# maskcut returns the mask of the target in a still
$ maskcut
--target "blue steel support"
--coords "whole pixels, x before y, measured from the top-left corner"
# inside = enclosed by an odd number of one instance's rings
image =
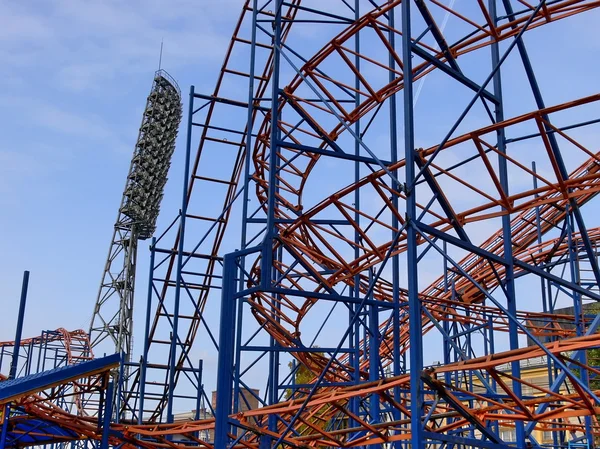
[[[248,97],[248,107],[246,137],[246,146],[244,168],[244,186],[242,208],[241,239],[241,250],[247,247],[248,208],[250,185],[251,180],[250,176],[252,137],[254,106],[254,84],[256,53],[256,47],[257,29],[256,25],[258,10],[258,0],[253,1],[251,34],[250,63]],[[235,366],[239,368],[241,361],[242,335],[242,323],[245,299],[240,297],[240,302],[237,313],[237,319],[238,325],[236,339]],[[233,396],[233,410],[235,414],[239,409],[239,392],[240,394],[239,382],[235,382]],[[244,278],[240,276],[238,288],[241,292],[244,288]],[[244,266],[245,256],[241,256],[241,266]]]
[[[411,28],[411,1],[402,2],[402,51],[404,86],[404,137],[406,178],[407,190],[406,194],[407,248],[408,297],[409,309],[410,369],[410,389],[411,399],[410,403],[411,441],[413,449],[421,449],[425,447],[425,438],[421,421],[421,416],[423,408],[423,388],[421,374],[423,367],[422,322],[421,308],[418,293],[417,238],[417,233],[413,222],[417,219],[416,202],[414,131],[413,86]]]
[[[110,422],[112,414],[113,394],[113,390],[114,388],[112,380],[108,384],[105,394],[104,410],[100,412],[103,413],[103,423],[102,428],[101,449],[108,449],[109,445]]]
[[[402,360],[400,352],[400,264],[399,255],[395,254],[392,258],[392,282],[393,324],[392,336],[393,354],[393,364],[392,368],[394,376],[399,376],[402,371]],[[398,133],[397,102],[396,93],[389,98],[390,146],[390,160],[395,163],[399,159],[398,152]],[[391,9],[388,13],[388,22],[390,29],[388,36],[390,46],[395,50],[396,46],[395,37],[396,37],[395,26],[395,10]],[[395,76],[396,62],[393,54],[390,51],[388,62],[390,67],[389,78],[390,83],[394,82]],[[399,221],[397,215],[392,213],[391,224],[394,230],[399,229]],[[394,399],[400,404],[402,400],[400,387],[394,388]],[[397,195],[393,195],[391,201],[394,209],[399,211],[399,200]],[[395,180],[392,180],[392,189],[395,191],[400,191],[401,187]],[[398,421],[401,419],[399,410],[394,409],[393,414],[393,419]],[[397,449],[401,447],[401,442],[395,442],[393,447]],[[399,174],[397,170],[393,170],[394,178],[398,179]]]
[[[510,214],[503,214],[502,223],[504,258],[506,259],[505,272],[505,289],[507,301],[507,310],[512,317],[516,317],[517,312],[514,276],[511,218]],[[505,157],[506,149],[504,127],[497,131],[498,167],[501,188],[506,196],[509,197],[509,185],[507,161]],[[495,118],[496,122],[504,121],[501,73],[501,68],[499,67],[494,73],[492,82],[494,94],[499,100],[495,107]],[[519,348],[518,335],[518,328],[516,320],[509,319],[509,346],[511,350]],[[499,44],[492,36],[491,52],[492,69],[499,66],[500,59]],[[524,426],[522,421],[516,421],[515,426],[517,447],[524,448],[525,444]],[[498,26],[498,17],[496,7],[496,0],[489,0],[488,5],[490,14],[495,26]],[[511,374],[516,379],[520,379],[520,362],[516,361],[511,363]],[[522,398],[521,383],[514,379],[512,386],[514,394],[520,399]]]
[[[200,412],[202,408],[202,399],[204,394],[203,377],[203,360],[199,360],[197,377],[196,408],[194,417],[196,421],[206,418],[206,412],[201,416]],[[196,438],[200,438],[200,432],[195,432]]]
[[[228,445],[228,436],[230,429],[229,417],[232,406],[232,392],[234,377],[234,347],[236,322],[236,310],[235,296],[237,255],[233,253],[224,256],[223,281],[219,338],[219,347],[217,371],[217,392],[215,416],[215,449],[225,449]]]
[[[281,93],[279,88],[282,40],[282,13],[284,0],[276,0],[274,5],[275,9],[275,15],[273,25],[273,72],[271,82],[272,86],[271,109],[271,125],[269,163],[269,173],[267,217],[267,226],[263,243],[261,275],[262,288],[269,289],[273,286],[273,281],[276,277],[276,271],[274,265],[274,256],[273,249],[277,230],[275,222],[275,211],[276,197],[279,190],[277,173],[279,169],[279,153],[281,138],[281,131],[279,127],[279,97]],[[279,354],[275,351],[269,351],[268,402],[270,405],[278,402],[279,368]],[[276,431],[277,421],[275,416],[270,415],[268,419],[268,429],[272,432]],[[267,448],[271,446],[272,437],[262,436],[260,444],[260,448]],[[271,348],[276,344],[274,337],[269,336]]]
[[[10,411],[10,404],[6,404],[6,405],[2,407],[2,415],[3,419],[0,436],[0,449],[5,449],[6,445],[6,441],[8,432],[8,422],[9,422],[8,418]]]
[[[569,203],[572,209],[573,214],[581,235],[582,240],[590,262],[591,267],[597,283],[600,283],[600,267],[597,260],[594,256],[594,252],[583,217],[576,200],[570,197]],[[522,38],[518,35],[517,40],[517,47],[538,109],[545,109],[545,104],[524,42]],[[549,131],[547,135],[550,147],[559,170],[559,175],[565,181],[569,179],[569,174],[565,165],[564,160],[557,141],[555,133]],[[510,19],[514,18],[514,12],[510,0],[502,0],[507,14]],[[545,122],[550,123],[549,116],[545,114],[541,116]],[[547,131],[551,129],[546,123],[543,128]],[[542,0],[539,5],[545,5],[546,0]]]
[[[271,287],[272,278],[273,256],[273,241],[275,237],[275,207],[277,187],[277,179],[278,155],[281,137],[278,121],[279,115],[279,85],[280,73],[282,16],[283,0],[276,0],[274,5],[275,13],[273,25],[273,73],[271,82],[272,86],[271,111],[271,126],[269,162],[269,175],[267,209],[267,222],[262,254],[261,284],[264,289]]]
[[[359,325],[353,321],[353,317],[358,311],[357,304],[351,304],[348,311],[349,333],[348,342],[350,348],[354,348],[354,352],[350,352],[349,360],[350,364],[353,369],[352,380],[357,384],[360,379],[359,369],[360,363],[360,354],[359,350],[360,340],[360,333]],[[355,54],[354,63],[358,71],[360,71],[361,60],[360,56],[360,32],[357,32],[354,38],[354,48]],[[354,219],[358,227],[360,226],[360,193],[358,189],[354,193],[354,204],[355,208]],[[354,284],[350,295],[358,301],[360,297],[360,277],[357,273],[354,278]],[[356,109],[360,106],[361,99],[360,92],[360,79],[355,75],[355,84],[354,105]],[[358,416],[360,403],[358,398],[351,398],[349,405],[350,412],[354,415]],[[357,229],[355,229],[354,236],[354,244],[355,242],[354,255],[356,260],[360,255],[359,245],[361,237]],[[360,181],[360,162],[355,158],[354,166],[354,182]],[[354,5],[355,20],[358,21],[360,17],[360,0],[355,0]],[[360,157],[360,145],[357,139],[354,142],[354,158]],[[355,135],[359,136],[361,132],[361,123],[358,119],[354,125],[354,129]],[[352,427],[356,425],[353,419],[349,424]]]
[[[573,236],[575,229],[573,216],[567,205],[566,227],[569,252],[569,264],[571,280],[574,284],[580,284],[580,278],[579,267],[577,263],[577,257],[578,249],[573,241]],[[578,292],[571,292],[573,302],[576,334],[578,337],[584,335],[584,326],[581,296]],[[593,447],[593,442],[592,421],[590,416],[585,416],[584,419],[587,440],[589,447]],[[586,366],[587,352],[581,350],[578,354],[573,358]],[[585,369],[580,370],[582,382],[589,386],[589,372]]]
[[[114,422],[119,424],[122,412],[124,416],[125,410],[121,410],[121,402],[123,391],[123,387],[125,380],[125,369],[128,358],[125,357],[125,353],[121,351],[121,360],[123,361],[119,366],[118,377],[116,381],[117,382],[116,389],[116,394],[114,400]]]
[[[269,338],[270,342],[269,361],[268,394],[268,405],[276,404],[279,400],[279,367],[280,353],[276,349],[278,345],[275,339],[271,335]],[[268,427],[269,431],[274,432],[277,430],[277,417],[271,414],[268,419]],[[274,303],[271,308],[276,319],[279,323],[280,300],[273,300]],[[261,447],[270,448],[272,439],[271,437],[263,437],[261,440]],[[275,267],[272,267],[272,279],[276,278],[277,274]],[[281,260],[281,247],[279,246],[277,256],[278,260]],[[280,296],[276,293],[273,293],[273,296]]]
[[[149,346],[149,336],[151,316],[153,288],[155,258],[156,252],[156,238],[153,236],[150,248],[150,256],[149,273],[147,299],[145,322],[144,345],[143,354],[140,363],[139,403],[138,418],[138,424],[142,424],[143,420],[145,397],[145,389],[147,369],[147,365]]]
[[[189,178],[192,131],[193,121],[194,88],[193,84],[190,88],[188,111],[188,117],[186,141],[186,147],[184,171],[182,199],[178,245],[176,276],[176,285],[174,299],[172,338],[170,352],[168,372],[169,374],[167,400],[167,422],[173,422],[173,400],[175,385],[175,367],[177,359],[177,347],[179,338],[178,333],[179,309],[181,293],[182,273],[184,250],[185,227],[186,221],[188,198],[188,182]]]
[[[377,381],[380,377],[379,366],[380,368],[379,357],[379,308],[375,302],[368,309],[368,319],[367,340],[369,344],[368,352],[369,370],[369,381]],[[369,399],[369,413],[371,422],[375,423],[379,422],[380,416],[380,404],[378,395],[372,395]],[[374,281],[373,276],[373,270],[369,268],[369,280],[371,285]],[[381,448],[380,444],[374,445],[374,449]]]
[[[9,373],[9,379],[13,379],[16,378],[19,353],[21,344],[22,333],[24,318],[26,304],[29,279],[29,271],[25,271],[23,275],[22,287],[21,292],[15,337],[13,353],[11,365]]]
[[[251,179],[250,174],[252,139],[252,123],[255,106],[254,101],[254,92],[255,70],[256,48],[257,16],[258,12],[258,1],[254,0],[252,14],[250,61],[248,98],[247,126],[246,133],[246,147],[244,173],[244,186],[242,210],[242,218],[241,249],[247,248],[247,224],[252,221],[248,218],[248,208],[250,185]],[[239,367],[241,362],[242,344],[242,326],[245,298],[239,298],[240,303],[237,310],[237,329],[235,349],[235,367]],[[233,413],[237,412],[240,406],[239,402],[240,398],[240,381],[234,381],[233,390]],[[241,275],[239,281],[239,291],[244,290],[244,279]],[[240,259],[241,266],[244,266],[245,256],[242,255]],[[237,428],[233,428],[233,434],[237,436]],[[239,371],[236,377],[241,376]],[[260,107],[257,103],[256,107]]]
[[[30,271],[24,271],[22,285],[19,307],[12,358],[9,373],[8,380],[13,379],[16,377],[20,347],[21,343],[23,325],[29,279]],[[2,418],[3,418],[1,435],[0,436],[0,449],[5,449],[6,441],[8,430],[8,424],[11,406],[8,402],[3,408]]]

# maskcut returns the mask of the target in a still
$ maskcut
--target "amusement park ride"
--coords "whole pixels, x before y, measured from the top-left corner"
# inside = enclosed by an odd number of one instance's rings
[[[586,66],[580,60],[562,64],[548,42],[558,38],[575,46],[582,40],[586,16],[598,20],[599,0],[388,0],[331,0],[246,0],[212,93],[197,93],[192,85],[187,104],[184,177],[181,208],[171,223],[152,238],[145,322],[136,332],[145,344],[134,358],[131,340],[135,261],[138,240],[152,236],[181,114],[178,86],[164,72],[157,72],[133,160],[90,332],[58,330],[31,339],[0,344],[0,367],[3,373],[16,347],[21,348],[15,375],[0,383],[0,403],[5,411],[1,447],[68,444],[150,448],[408,447],[595,447],[600,440],[600,370],[593,355],[600,346],[600,316],[588,311],[600,298],[598,194],[600,187],[600,93],[591,86],[569,86],[569,76]],[[116,355],[94,358],[93,349],[103,341],[113,343]],[[541,54],[562,70],[536,70]],[[203,386],[213,383],[216,391],[214,405]],[[526,373],[535,362],[542,367],[533,379]],[[177,419],[182,410],[193,410],[191,419]],[[199,358],[215,362],[211,373]],[[298,371],[309,372],[309,380],[299,380]],[[569,305],[574,313],[556,312]]]

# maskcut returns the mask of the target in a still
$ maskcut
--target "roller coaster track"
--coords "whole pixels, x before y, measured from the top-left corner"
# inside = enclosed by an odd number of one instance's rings
[[[222,105],[223,85],[226,81],[238,81],[251,77],[250,73],[237,71],[234,51],[246,51],[252,44],[251,40],[241,37],[241,30],[252,18],[252,0],[246,0],[227,49],[224,61],[218,76],[214,91],[206,103],[207,111],[205,122],[203,123],[199,145],[195,156],[187,189],[187,202],[190,202],[195,184],[203,183],[204,189],[225,184],[227,189],[218,212],[214,217],[209,213],[187,214],[187,220],[206,221],[213,224],[201,239],[204,248],[210,248],[207,265],[198,286],[185,287],[200,293],[195,299],[194,310],[187,323],[187,329],[179,333],[185,333],[185,337],[181,339],[181,350],[177,356],[175,380],[176,383],[187,361],[200,325],[209,293],[213,291],[219,278],[217,274],[220,247],[228,224],[232,205],[236,198],[237,188],[244,164],[245,150],[245,135],[248,127],[242,124],[238,130],[232,129],[238,141],[230,141],[226,138],[216,139],[210,135],[212,130],[220,128],[212,124],[214,111],[218,105]],[[178,231],[172,246],[171,254],[162,264],[166,263],[167,267],[148,338],[149,345],[162,343],[156,336],[158,330],[162,327],[171,325],[172,316],[167,311],[168,290],[176,285],[177,248],[180,240],[180,231]],[[201,176],[199,170],[206,145],[233,146],[236,153],[229,177],[223,180]],[[254,98],[260,98],[264,96],[273,71],[273,49],[264,44],[256,43],[268,52],[262,73],[253,77],[256,83]],[[285,17],[289,19],[282,32],[284,42],[291,28],[300,0],[291,0]],[[168,384],[165,378],[164,386],[165,392],[148,419],[152,421],[159,419],[165,406]],[[138,371],[129,390],[133,392],[139,389],[140,376]],[[256,101],[251,120],[253,124],[259,115],[260,102]],[[271,11],[259,11],[266,16],[272,16]],[[124,406],[132,399],[131,394],[124,400]]]
[[[254,260],[248,279],[248,302],[261,328],[317,376],[333,382],[349,381],[353,369],[345,357],[331,361],[315,352],[300,351],[310,345],[302,340],[301,326],[321,294],[350,287],[384,302],[392,302],[392,285],[383,279],[373,284],[364,273],[382,266],[387,258],[406,252],[405,186],[392,180],[405,170],[405,161],[383,161],[364,157],[371,174],[306,208],[302,197],[315,167],[323,155],[344,159],[348,157],[338,144],[358,120],[369,121],[384,103],[405,86],[402,59],[388,39],[391,34],[399,35],[383,18],[402,1],[390,1],[363,15],[301,66],[299,74],[280,92],[277,130],[270,129],[274,119],[269,112],[260,127],[252,155],[257,196],[265,213],[274,212],[276,231],[273,253],[283,254],[273,262],[278,286],[297,291],[299,296],[261,292],[262,258]],[[418,244],[432,246],[438,234],[452,235],[459,246],[463,229],[510,215],[515,276],[546,268],[563,257],[582,240],[600,241],[599,228],[583,230],[583,234],[540,239],[560,229],[570,210],[581,208],[600,191],[600,153],[578,141],[565,127],[557,126],[549,118],[598,104],[600,93],[499,121],[416,152],[423,177],[418,181],[445,193],[419,205]],[[577,361],[572,354],[599,346],[599,335],[574,337],[574,331],[566,326],[573,317],[522,311],[517,314],[522,327],[538,335],[562,340],[457,362],[423,371],[421,377],[425,385],[425,433],[439,435],[469,425],[484,433],[491,422],[509,426],[517,422],[533,422],[540,429],[584,430],[583,425],[568,418],[599,415],[597,399],[570,377],[561,393],[516,378],[504,367],[508,364],[549,354],[595,377],[600,371]],[[408,373],[367,383],[367,361],[361,361],[359,385],[321,388],[314,394],[230,416],[248,437],[236,442],[236,447],[257,448],[261,437],[270,437],[292,447],[356,447],[410,439],[410,395],[398,401],[391,392],[395,389],[408,390]],[[491,319],[496,330],[507,330],[510,323],[500,307],[486,304],[484,291],[502,290],[505,266],[499,259],[505,251],[502,230],[478,245],[482,254],[469,254],[457,263],[459,270],[439,278],[419,293],[424,309],[423,334],[442,321],[473,325]],[[469,31],[457,42],[439,50],[422,43],[414,43],[423,61],[414,63],[413,78],[419,80],[440,67],[434,61],[448,65],[490,45],[600,6],[598,1],[562,0],[548,2],[538,11],[525,1],[521,11],[504,18],[501,25],[494,25],[483,2],[477,2],[475,18],[451,12]],[[212,444],[198,438],[198,432],[215,428],[214,419],[195,422],[138,426],[114,425],[114,444],[147,447],[185,447],[171,438],[177,435],[211,449]],[[385,61],[368,61],[395,75],[390,83],[356,67],[350,41],[358,32],[367,33],[386,51]],[[540,163],[551,170],[540,174],[527,167],[520,152],[501,152],[495,145],[496,135],[519,135],[519,129],[536,129],[526,139],[542,149]],[[396,410],[405,418],[372,423],[350,412],[349,401],[375,395],[387,410]],[[38,404],[29,411],[93,437],[95,423]],[[372,194],[399,224],[393,227],[382,214],[369,215],[351,204],[356,190]],[[244,158],[242,144],[233,171],[223,219],[219,221],[212,256],[217,256],[229,215],[227,205],[233,198]],[[505,161],[515,175],[537,180],[538,186],[511,185],[510,193],[503,188],[491,156]],[[198,309],[184,341],[189,352],[212,284],[209,275],[197,301]],[[553,135],[569,146],[570,174],[562,172],[549,136]],[[390,322],[379,325],[382,335],[379,352],[384,363],[391,363],[392,353]],[[480,376],[481,392],[446,380],[456,373]],[[407,310],[399,309],[401,354],[409,349]],[[340,80],[358,76],[361,85],[356,89],[327,74],[325,66],[335,64]],[[338,231],[319,223],[333,217],[347,220],[348,230]],[[349,111],[338,92],[359,93],[360,103]],[[531,397],[519,398],[511,388],[516,382],[533,390]],[[502,393],[502,401],[485,395],[488,382],[493,382]],[[162,296],[171,284],[175,257],[171,257]],[[269,145],[274,131],[285,136],[276,150]],[[469,180],[465,173],[484,173],[487,183]],[[598,296],[580,286],[579,294],[598,301]],[[202,151],[203,137],[193,166],[196,173]],[[292,17],[299,3],[293,3],[283,16]],[[347,424],[332,430],[329,426],[332,420]],[[431,0],[430,7],[445,9],[437,0]],[[277,150],[278,167],[269,165]],[[269,417],[279,417],[274,431]],[[268,63],[264,78],[269,79],[272,68]],[[461,163],[444,155],[460,155]],[[153,330],[162,313],[160,303]],[[221,78],[231,54],[230,45]],[[185,350],[177,365],[183,367]],[[187,201],[195,178],[192,174]],[[465,190],[471,198],[464,202]]]
[[[81,329],[70,331],[63,328],[59,328],[53,331],[46,331],[42,335],[21,340],[21,345],[25,350],[18,362],[18,369],[26,374],[50,368],[75,364],[94,359],[88,333]],[[82,394],[87,390],[87,386],[78,381],[71,383],[74,409],[78,416],[86,415],[86,410],[91,404],[84,405]],[[14,348],[14,341],[0,342],[0,348]],[[46,363],[49,359],[52,363],[50,367],[46,367]]]
[[[450,397],[462,396],[454,402],[459,404],[467,399],[479,405],[469,411],[480,428],[485,429],[484,422],[499,422],[506,423],[535,420],[542,428],[556,426],[557,419],[600,414],[600,409],[586,393],[557,394],[523,380],[514,378],[501,367],[513,362],[543,356],[542,349],[523,348],[515,350],[439,367],[427,371],[422,374],[428,386],[426,394],[432,399],[442,390]],[[292,447],[308,447],[325,445],[329,447],[354,447],[410,439],[410,428],[405,425],[411,421],[405,420],[398,422],[390,421],[373,425],[355,416],[348,416],[346,406],[351,399],[377,394],[383,403],[408,415],[409,399],[399,403],[394,400],[390,392],[396,387],[406,387],[408,383],[408,374],[371,383],[319,393],[310,400],[300,424],[311,432],[284,438],[284,443]],[[111,424],[111,444],[131,448],[138,446],[148,448],[186,448],[191,443],[211,449],[213,445],[198,438],[198,433],[214,429],[214,419],[170,424],[140,425]],[[267,428],[268,416],[275,416],[289,420],[302,405],[302,400],[292,400],[275,405],[241,413],[234,417],[241,427],[248,430],[248,438],[237,444],[235,448],[258,448],[260,436],[279,436]],[[72,416],[44,401],[24,401],[25,409],[29,414],[72,430],[84,437],[95,439],[100,438],[95,419]],[[493,400],[479,393],[462,389],[454,385],[446,384],[441,379],[448,373],[475,373],[485,369],[508,397],[503,401]],[[454,408],[440,406],[431,410],[427,431],[440,433],[458,428],[467,423],[466,417]],[[551,343],[547,347],[549,351],[568,360],[571,352],[591,348],[600,344],[600,336],[595,335]],[[348,427],[333,431],[326,431],[323,425],[327,417],[341,413],[356,421],[356,427]],[[533,389],[535,393],[531,399],[518,400],[508,385],[512,381],[517,381]],[[559,430],[581,431],[581,424],[564,421]],[[541,404],[552,404],[551,412],[537,414],[535,410]],[[344,442],[348,435],[362,431],[364,436],[349,443]],[[600,374],[598,370],[586,366],[589,371]]]

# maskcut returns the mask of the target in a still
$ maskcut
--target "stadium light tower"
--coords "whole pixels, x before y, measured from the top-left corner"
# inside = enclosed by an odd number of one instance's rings
[[[155,74],[151,91],[148,97],[115,226],[103,275],[90,326],[90,339],[92,347],[96,347],[107,339],[113,343],[115,352],[125,353],[125,361],[130,361],[132,349],[133,312],[136,258],[138,241],[150,238],[154,232],[169,168],[182,115],[181,93],[177,84],[165,70],[158,70]]]

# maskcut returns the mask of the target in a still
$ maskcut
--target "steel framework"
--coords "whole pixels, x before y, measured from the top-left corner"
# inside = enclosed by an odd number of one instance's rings
[[[600,156],[596,139],[600,116],[600,93],[578,86],[575,98],[557,94],[555,74],[535,69],[538,53],[553,51],[545,43],[556,30],[575,44],[579,28],[563,25],[596,14],[600,1],[574,0],[444,2],[440,0],[341,0],[312,6],[298,0],[248,0],[237,23],[214,92],[208,95],[189,90],[185,175],[180,214],[152,243],[144,351],[129,383],[118,394],[119,423],[112,423],[111,443],[132,447],[268,448],[273,447],[507,447],[596,445],[600,432],[599,370],[587,357],[600,346],[600,315],[586,313],[586,304],[599,301],[598,220],[594,206],[600,186]],[[57,411],[40,411],[38,416],[90,438],[99,438],[95,422]],[[207,380],[217,385],[214,418],[199,420],[200,402],[211,403],[202,386]],[[176,410],[196,409],[194,421],[174,423]],[[217,361],[217,376],[210,380],[199,359]],[[314,377],[298,384],[295,373],[303,366]],[[261,407],[246,411],[252,388]],[[527,372],[535,360],[542,367],[533,378]],[[569,304],[574,314],[555,312]],[[567,70],[580,71],[577,60]]]
[[[155,233],[156,223],[171,161],[182,113],[181,99],[179,87],[166,71],[158,70],[154,76],[151,92],[148,97],[117,218],[90,326],[89,334],[92,346],[96,347],[106,340],[110,342],[108,350],[125,354],[125,360],[129,363],[133,349],[133,314],[137,250],[139,240],[149,239]]]

